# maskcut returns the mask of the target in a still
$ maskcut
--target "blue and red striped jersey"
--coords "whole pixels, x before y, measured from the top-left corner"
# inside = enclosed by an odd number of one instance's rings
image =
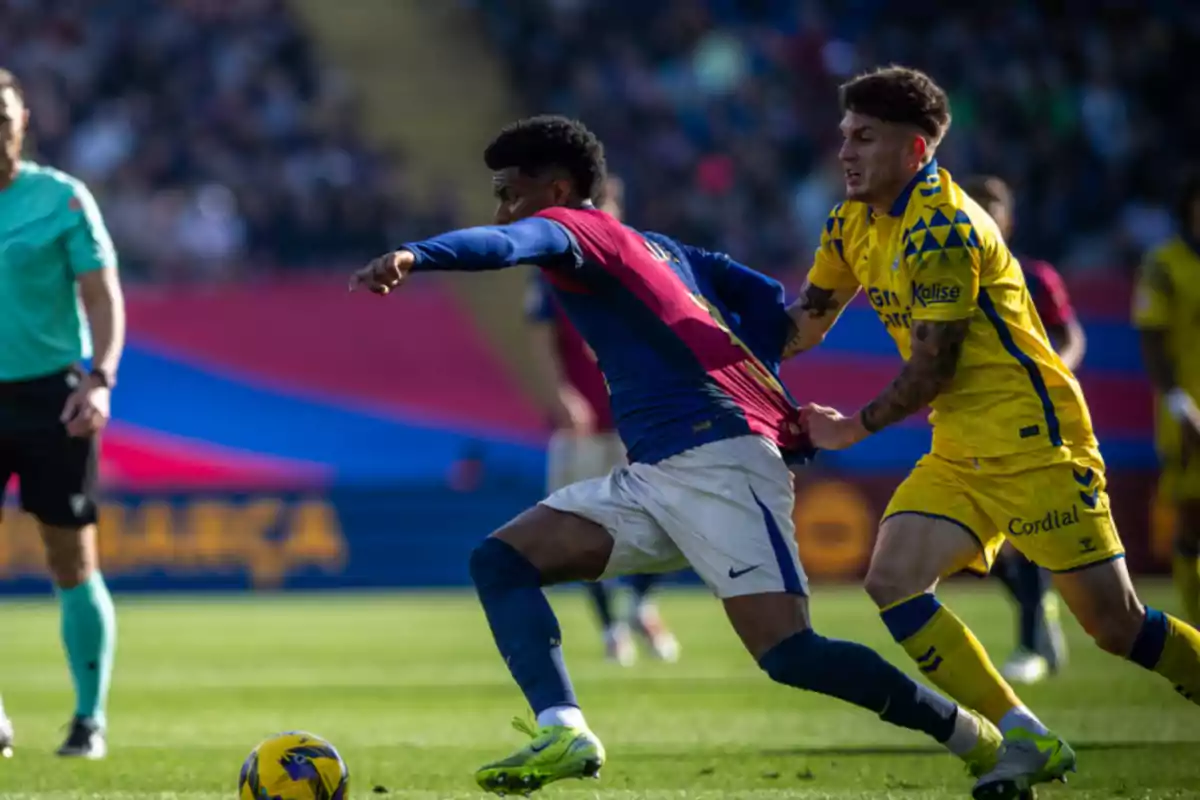
[[[531,263],[542,269],[556,301],[593,351],[606,380],[617,429],[633,461],[655,462],[709,442],[751,434],[766,436],[792,457],[807,455],[809,446],[799,422],[797,405],[778,378],[779,360],[789,327],[782,286],[723,255],[683,245],[659,234],[637,232],[600,210],[555,207],[511,225],[464,229],[402,247],[415,255],[415,270],[494,269]]]

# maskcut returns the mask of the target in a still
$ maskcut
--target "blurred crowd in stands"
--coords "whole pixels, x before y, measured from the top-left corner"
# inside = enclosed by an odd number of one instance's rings
[[[237,277],[246,265],[327,266],[382,252],[387,244],[407,236],[393,227],[414,219],[405,206],[405,167],[399,155],[374,153],[358,137],[354,99],[338,76],[315,59],[312,45],[282,0],[0,0],[0,60],[21,78],[33,118],[28,154],[83,178],[99,198],[128,275],[161,279]]]
[[[1067,269],[1135,264],[1141,251],[1169,234],[1172,172],[1200,141],[1200,82],[1191,78],[1200,46],[1200,4],[1161,0],[1018,0],[1000,4],[860,0],[459,0],[477,9],[508,62],[527,109],[580,115],[606,140],[612,167],[626,178],[631,222],[728,251],[760,268],[787,275],[804,269],[826,212],[841,194],[835,86],[857,70],[894,61],[929,69],[951,92],[955,122],[939,158],[959,175],[985,169],[1012,182],[1020,202],[1016,249],[1056,260]],[[30,154],[87,180],[101,201],[129,274],[154,278],[238,276],[246,265],[341,265],[454,220],[453,202],[433,211],[412,208],[404,154],[374,152],[360,138],[355,101],[346,81],[321,61],[284,0],[0,0],[0,60],[23,80],[34,118]]]
[[[482,12],[530,108],[580,115],[608,142],[611,167],[627,177],[630,222],[727,250],[760,268],[785,272],[805,269],[825,215],[841,193],[836,85],[864,67],[896,62],[927,69],[951,94],[954,123],[938,158],[959,176],[981,169],[1000,175],[1016,187],[1019,215],[1015,249],[1059,261],[1066,268],[1133,265],[1143,249],[1170,234],[1172,172],[1200,141],[1200,82],[1192,79],[1200,43],[1200,4],[1158,0],[1016,0],[1004,3],[903,2],[872,0],[468,0]]]

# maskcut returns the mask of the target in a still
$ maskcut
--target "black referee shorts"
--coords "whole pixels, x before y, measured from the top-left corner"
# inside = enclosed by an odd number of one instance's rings
[[[79,438],[69,436],[60,416],[68,397],[84,378],[82,372],[74,368],[47,376],[19,382],[0,382],[0,505],[2,505],[5,487],[12,475],[19,476],[21,507],[46,525],[57,527],[81,527],[94,523],[97,517],[96,494],[98,458],[98,442],[96,437]]]

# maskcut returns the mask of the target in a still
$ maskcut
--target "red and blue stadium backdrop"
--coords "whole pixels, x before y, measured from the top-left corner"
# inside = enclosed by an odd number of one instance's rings
[[[346,293],[340,284],[327,282],[221,288],[136,290],[128,297],[131,334],[102,456],[107,495],[101,522],[105,570],[115,587],[128,589],[278,587],[298,588],[457,585],[466,582],[465,556],[480,537],[539,497],[544,465],[544,419],[446,288],[429,280],[384,302]],[[1150,393],[1142,372],[1136,336],[1126,323],[1128,286],[1117,279],[1089,282],[1076,292],[1090,342],[1082,378],[1111,471],[1114,502],[1136,566],[1155,567],[1149,520],[1155,470]],[[796,514],[802,550],[814,575],[850,575],[862,570],[877,515],[891,489],[928,444],[928,427],[916,418],[851,451],[827,456],[802,482]],[[894,376],[899,360],[869,305],[852,306],[821,350],[791,362],[784,376],[798,397],[848,408],[858,407]],[[0,592],[44,589],[36,538],[27,519],[9,512],[0,528]]]

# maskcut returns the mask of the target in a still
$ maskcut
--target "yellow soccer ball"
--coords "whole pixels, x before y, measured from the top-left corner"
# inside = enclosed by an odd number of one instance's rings
[[[320,737],[309,733],[294,731],[280,734],[263,741],[249,754],[242,767],[239,778],[239,800],[347,800],[349,796],[349,772],[345,763],[333,745]]]

